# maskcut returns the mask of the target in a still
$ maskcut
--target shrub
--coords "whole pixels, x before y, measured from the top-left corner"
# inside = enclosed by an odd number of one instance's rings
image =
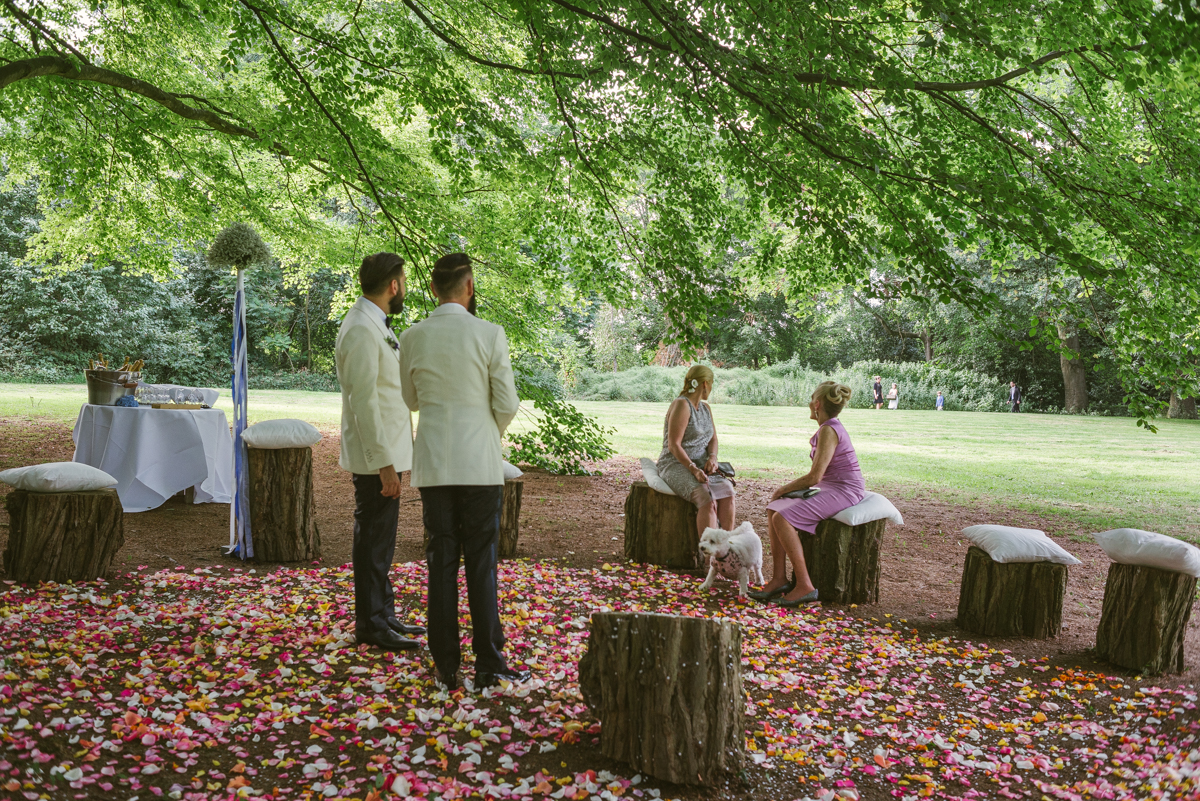
[[[901,409],[934,409],[937,391],[943,391],[946,410],[985,411],[1006,411],[1008,388],[1005,382],[973,371],[948,369],[921,362],[860,362],[825,375],[793,360],[755,371],[746,368],[714,369],[716,379],[712,399],[716,403],[768,406],[806,406],[818,383],[831,379],[848,384],[854,391],[849,405],[853,408],[867,408],[872,405],[871,386],[873,375],[881,375],[886,393],[892,382],[899,383]],[[668,402],[678,394],[687,368],[644,367],[613,373],[585,370],[580,372],[570,397],[579,400]]]

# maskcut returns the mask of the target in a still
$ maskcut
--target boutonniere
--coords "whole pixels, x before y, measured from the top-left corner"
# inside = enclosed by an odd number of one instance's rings
[[[387,343],[393,350],[398,351],[399,347],[398,342],[394,335],[390,333],[385,335],[385,340]]]

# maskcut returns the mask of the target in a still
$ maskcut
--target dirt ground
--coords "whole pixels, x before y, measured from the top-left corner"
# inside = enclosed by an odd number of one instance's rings
[[[1115,669],[1091,659],[1109,561],[1081,528],[1001,505],[969,506],[948,503],[926,492],[893,499],[906,520],[902,527],[889,524],[882,553],[883,566],[879,604],[855,608],[851,613],[871,618],[888,614],[905,619],[914,628],[941,636],[958,636],[955,620],[959,585],[967,544],[958,533],[967,525],[989,522],[1045,529],[1083,563],[1070,569],[1064,605],[1064,631],[1051,640],[991,640],[990,645],[1011,649],[1019,658],[1051,656],[1050,663],[1113,673]],[[575,568],[623,560],[623,504],[630,484],[642,477],[634,459],[619,458],[597,465],[600,476],[562,477],[534,471],[526,472],[518,558],[552,560]],[[143,566],[153,569],[240,563],[219,553],[228,538],[229,505],[216,504],[187,505],[179,495],[155,510],[125,516],[126,543],[114,563],[114,572],[125,572]],[[339,442],[336,432],[329,432],[314,449],[317,517],[322,539],[323,565],[338,565],[351,560],[353,488],[348,474],[337,468]],[[74,451],[69,428],[60,424],[22,419],[0,421],[0,469],[39,463],[70,460]],[[405,481],[396,553],[398,563],[423,559],[419,494]],[[749,519],[765,537],[765,505],[776,483],[763,480],[741,480],[737,486],[738,521]],[[1193,614],[1186,639],[1186,673],[1156,680],[1161,687],[1195,683],[1200,676],[1200,618]],[[0,508],[0,548],[8,542],[8,514]],[[714,592],[734,592],[733,583],[721,582]],[[764,568],[769,577],[771,556],[767,553]],[[0,495],[11,489],[0,483]]]

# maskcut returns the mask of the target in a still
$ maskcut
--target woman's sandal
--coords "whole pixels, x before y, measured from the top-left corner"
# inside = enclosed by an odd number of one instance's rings
[[[774,605],[787,608],[795,608],[812,603],[818,603],[818,590],[814,589],[813,591],[798,599],[791,601],[780,598],[773,601]]]
[[[777,597],[786,594],[792,590],[795,586],[794,580],[772,591],[747,591],[747,597],[760,602],[768,602]]]

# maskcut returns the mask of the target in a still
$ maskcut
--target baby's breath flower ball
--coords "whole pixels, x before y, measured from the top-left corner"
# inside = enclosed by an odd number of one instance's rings
[[[207,261],[210,267],[219,269],[224,268],[242,269],[253,266],[267,263],[270,258],[270,249],[261,237],[250,225],[240,222],[236,222],[224,228],[216,237],[207,252]]]

